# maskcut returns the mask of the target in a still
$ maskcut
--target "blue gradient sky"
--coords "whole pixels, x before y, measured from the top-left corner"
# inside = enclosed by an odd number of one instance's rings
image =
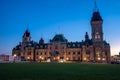
[[[48,42],[49,39],[53,38],[53,36],[57,33],[62,33],[68,40],[69,41],[79,41],[84,40],[84,36],[86,31],[89,33],[90,39],[91,37],[91,29],[90,22],[94,8],[94,0],[0,0],[0,54],[9,54],[11,55],[12,48],[16,46],[21,40],[22,42],[22,36],[25,31],[27,27],[27,24],[29,24],[29,27],[28,27],[31,33],[32,39],[33,40],[38,42],[41,37],[42,36],[45,40],[45,42]],[[114,54],[118,54],[118,53],[120,50],[120,0],[97,0],[97,5],[104,21],[103,25],[104,37],[105,40],[110,43],[111,47],[111,51],[112,55]]]

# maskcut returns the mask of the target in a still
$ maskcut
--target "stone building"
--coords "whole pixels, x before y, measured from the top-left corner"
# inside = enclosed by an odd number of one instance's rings
[[[9,61],[9,55],[1,54],[0,57],[0,62],[7,61]]]
[[[13,47],[12,54],[12,55],[16,55],[16,57],[20,57],[22,59],[20,60],[31,61],[48,61],[48,60],[52,62],[53,61],[59,62],[60,61],[64,62],[69,61],[87,62],[94,62],[105,63],[109,63],[110,61],[110,47],[109,43],[106,42],[103,38],[103,28],[102,23],[103,25],[103,20],[98,10],[95,10],[93,13],[92,17],[90,22],[91,24],[92,39],[90,39],[88,34],[86,31],[85,36],[85,40],[80,42],[70,42],[65,38],[63,34],[57,34],[47,43],[45,43],[43,38],[41,38],[39,42],[32,41],[31,38],[30,32],[27,29],[25,32],[22,38],[23,39],[21,43],[14,48]]]

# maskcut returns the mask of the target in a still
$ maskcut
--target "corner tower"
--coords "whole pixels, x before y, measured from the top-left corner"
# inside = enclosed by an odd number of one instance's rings
[[[23,37],[23,42],[30,42],[31,40],[31,38],[29,30],[27,29],[24,34]]]

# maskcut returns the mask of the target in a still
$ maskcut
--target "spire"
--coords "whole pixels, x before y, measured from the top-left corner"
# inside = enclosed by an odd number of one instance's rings
[[[94,9],[93,15],[91,19],[91,23],[93,21],[103,21],[103,20],[98,10],[98,9],[97,5],[96,0],[95,0],[94,5],[95,6]]]
[[[44,44],[43,34],[41,32],[41,37],[39,41],[39,44]]]
[[[62,27],[58,26],[58,32],[57,30],[58,33],[56,34],[61,34],[61,28]]]
[[[29,32],[29,24],[27,24],[26,32]]]
[[[23,36],[30,37],[30,33],[28,29],[27,28],[24,34],[25,35]]]
[[[85,36],[85,40],[89,40],[89,36],[87,32],[86,32]]]
[[[41,36],[41,40],[40,38],[39,44],[44,44],[44,40]]]
[[[28,29],[27,28],[23,36],[23,42],[27,42],[31,41],[31,38],[30,33]]]
[[[96,0],[95,0],[94,5],[94,12],[98,12],[98,8],[97,5]]]

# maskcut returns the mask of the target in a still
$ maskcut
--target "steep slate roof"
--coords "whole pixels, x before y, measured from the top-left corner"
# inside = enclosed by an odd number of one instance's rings
[[[93,21],[103,21],[102,17],[101,17],[99,12],[97,11],[92,13],[94,14],[93,15],[91,19],[91,23]]]
[[[12,49],[14,50],[20,50],[21,49],[21,45],[17,45],[17,46]]]
[[[83,44],[86,45],[86,44],[93,45],[92,39],[87,39],[89,40],[85,40]]]
[[[61,34],[57,34],[53,37],[53,39],[49,41],[51,42],[57,42],[66,43],[67,41],[67,39]]]
[[[104,42],[104,46],[107,47],[105,48],[110,47],[109,42],[108,44],[105,40]]]
[[[29,29],[27,29],[24,34],[23,36],[29,37],[30,36],[30,32],[27,30]]]
[[[35,47],[37,44],[37,42],[31,41],[30,42],[26,42],[26,46],[24,47]],[[13,50],[20,50],[21,48],[21,42],[20,44],[14,47]]]
[[[32,41],[28,42],[27,42],[25,47],[33,47],[37,45],[39,43]]]

